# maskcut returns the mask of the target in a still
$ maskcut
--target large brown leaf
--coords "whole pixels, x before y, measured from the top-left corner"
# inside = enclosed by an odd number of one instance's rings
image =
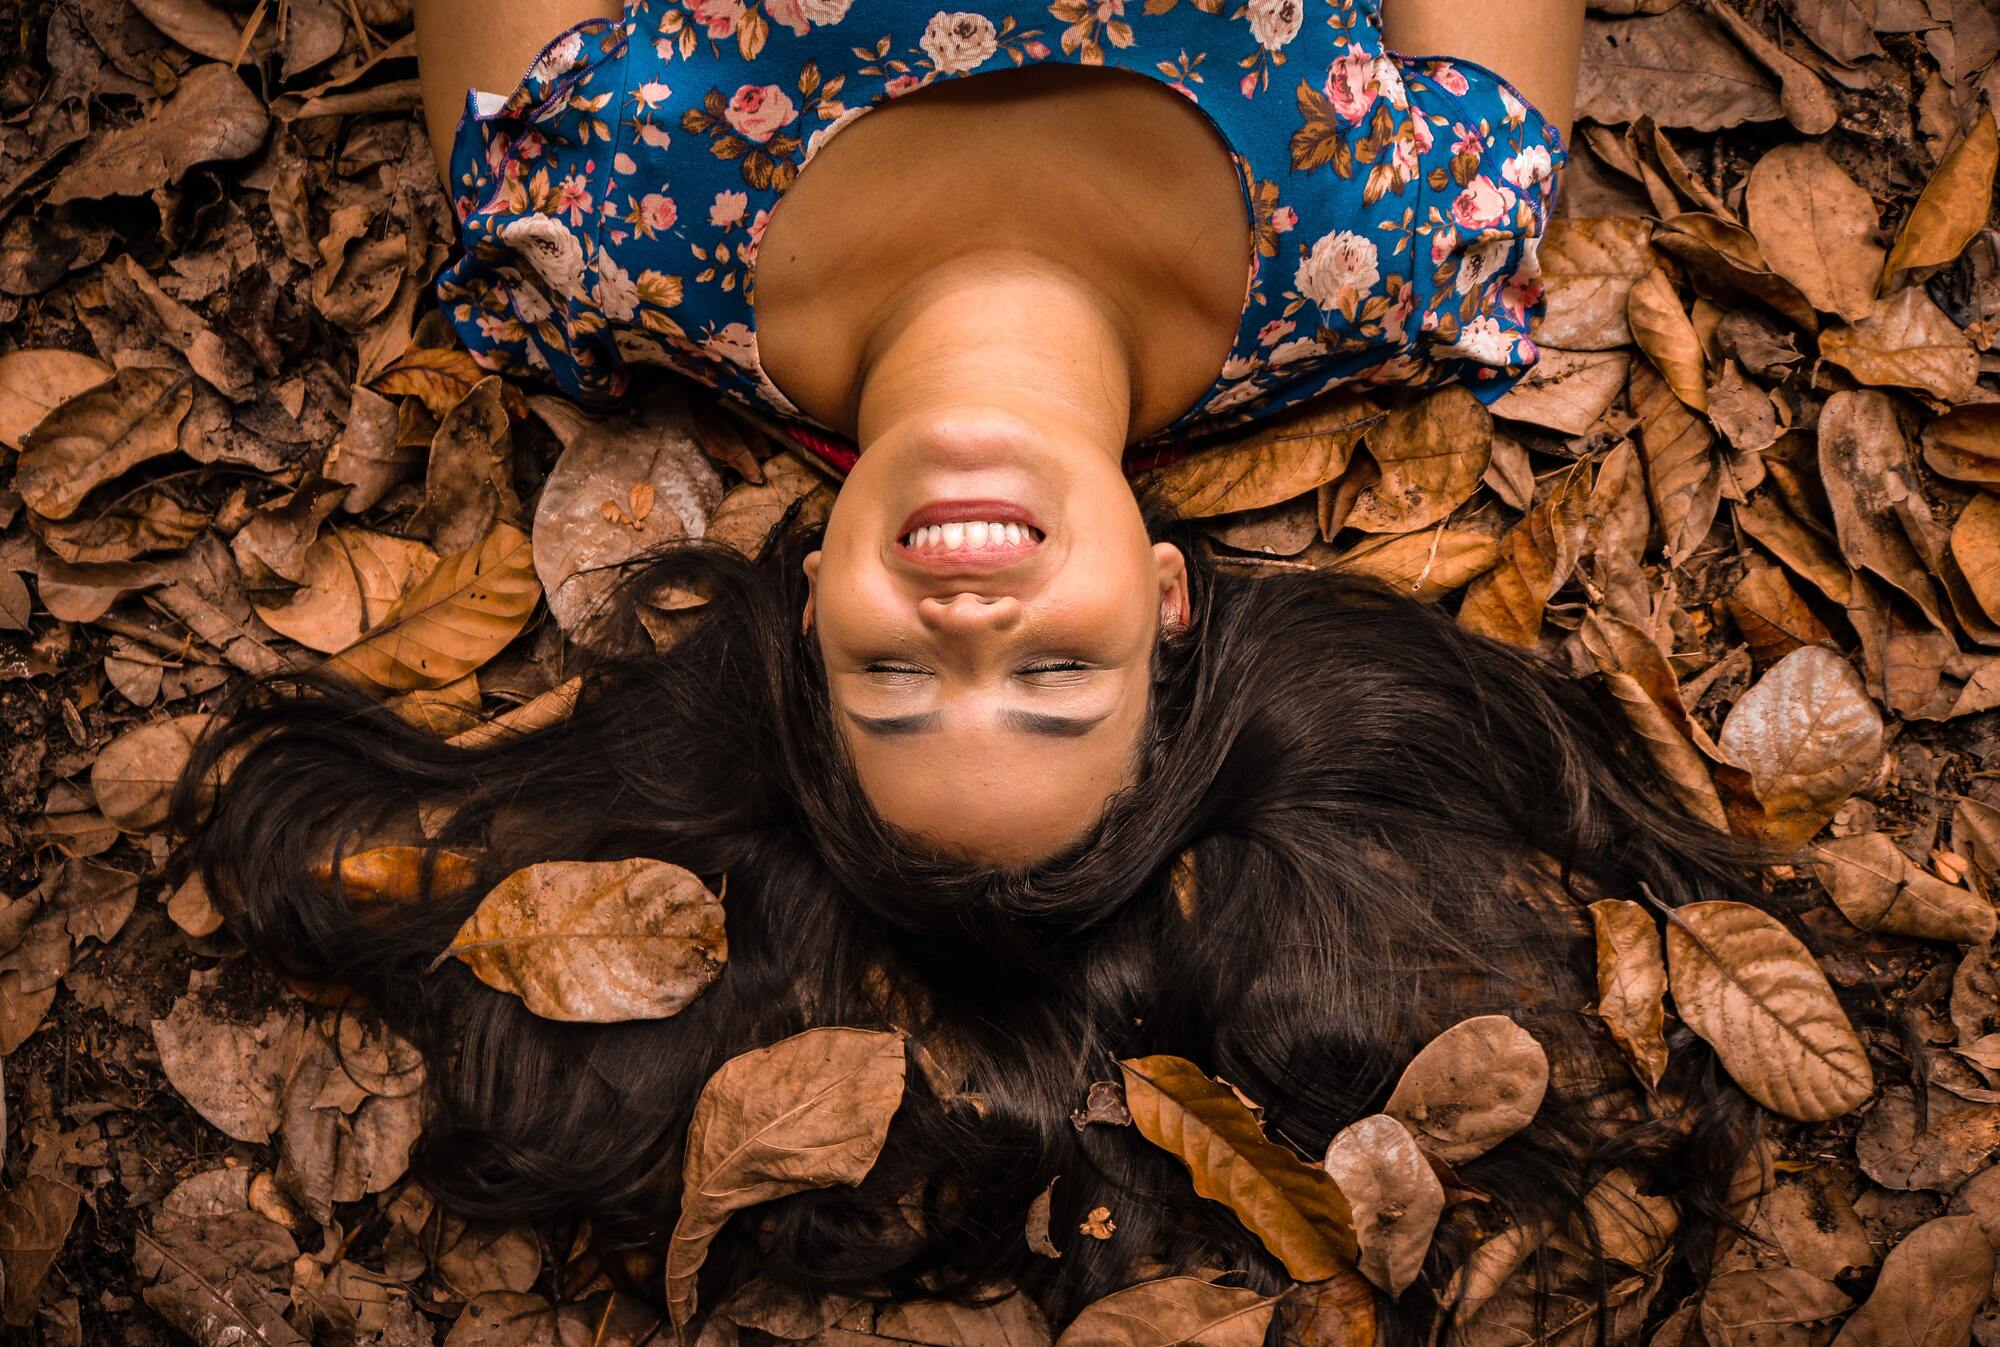
[[[243,158],[262,145],[269,120],[265,106],[227,63],[204,63],[192,67],[154,117],[104,132],[59,175],[44,198],[50,205],[117,195],[142,195],[179,180],[190,168],[202,163]]]
[[[175,450],[181,425],[193,403],[192,378],[173,369],[133,367],[119,371],[107,381],[68,400],[42,420],[25,439],[13,485],[32,510],[48,518],[63,519],[74,513],[91,490],[141,463]]]
[[[1823,146],[1815,142],[1782,145],[1766,154],[1753,168],[1746,187],[1745,204],[1751,229],[1770,268],[1801,289],[1817,309],[1857,321],[1869,313],[1885,253],[1873,239],[1877,220],[1874,200],[1840,168]]]
[[[1464,502],[1476,491],[1490,458],[1493,433],[1491,413],[1463,387],[1451,386],[1429,395],[1415,405],[1393,412],[1365,432],[1366,446],[1382,471],[1381,481],[1360,491],[1345,525],[1368,533],[1405,533],[1435,524]]]
[[[1632,335],[1627,320],[1627,297],[1634,282],[1652,270],[1655,264],[1648,246],[1652,230],[1643,218],[1611,217],[1551,221],[1539,252],[1547,309],[1534,334],[1538,345],[1576,351],[1612,351],[1630,342]]]
[[[1976,1315],[1987,1301],[1994,1275],[1995,1255],[1976,1217],[1949,1216],[1927,1221],[1908,1234],[1885,1258],[1874,1292],[1841,1328],[1833,1347],[1966,1347]]]
[[[1617,20],[1593,18],[1587,22],[1577,100],[1578,117],[1608,125],[1626,124],[1649,114],[1660,124],[1711,131],[1749,121],[1770,121],[1783,116],[1778,94],[1761,71],[1695,6],[1684,4],[1657,16]]]
[[[1168,1055],[1120,1061],[1132,1121],[1146,1138],[1186,1164],[1198,1194],[1226,1205],[1296,1279],[1313,1282],[1333,1275],[1354,1260],[1357,1249],[1350,1205],[1331,1175],[1264,1137],[1259,1121],[1230,1088],[1207,1077],[1193,1063]]]
[[[897,1034],[834,1027],[811,1030],[729,1060],[709,1079],[697,1101],[686,1142],[681,1209],[665,1256],[668,1310],[675,1324],[687,1324],[696,1309],[696,1276],[713,1239],[731,1213],[787,1194],[862,1181],[879,1157],[891,1121],[902,1102],[906,1061],[904,1040]]]
[[[1142,1283],[1107,1296],[1086,1307],[1057,1340],[1057,1347],[1257,1347],[1264,1342],[1276,1301],[1251,1290],[1220,1287],[1196,1277],[1179,1276]]]
[[[1996,932],[1996,915],[1992,903],[1969,890],[1950,884],[1915,865],[1888,835],[1876,831],[1833,839],[1814,850],[1814,872],[1843,914],[1859,929],[1974,945],[1991,940]]]
[[[1672,910],[1667,931],[1668,969],[1676,1008],[1684,1023],[1713,1047],[1729,1075],[1757,1102],[1786,1117],[1809,1121],[1833,1118],[1856,1108],[1874,1092],[1873,1072],[1856,1036],[1812,954],[1776,920],[1748,904],[1709,900]]]
[[[32,1322],[42,1283],[66,1241],[83,1196],[79,1186],[55,1176],[30,1172],[0,1195],[0,1287],[5,1289],[0,1304],[6,1324],[23,1327]]]
[[[598,1023],[664,1018],[678,1013],[722,974],[727,952],[722,903],[690,871],[661,861],[636,858],[611,862],[549,861],[514,872],[485,896],[448,947],[485,985],[520,997],[530,1011],[546,1019]]]
[[[1821,477],[1842,552],[1854,568],[1872,572],[1912,599],[1936,627],[1945,625],[1931,571],[1941,540],[1921,496],[1892,400],[1885,393],[1841,392],[1828,399],[1821,413],[1818,430]]]
[[[1588,468],[1578,465],[1552,485],[1545,499],[1531,510],[1500,542],[1498,556],[1492,567],[1474,581],[1459,609],[1461,627],[1530,649],[1538,642],[1545,604],[1572,573],[1578,559],[1588,527],[1587,505],[1592,491]]]
[[[28,434],[59,405],[105,381],[113,373],[110,367],[90,356],[58,348],[39,348],[13,351],[0,356],[0,445],[19,450]]]
[[[1408,1064],[1383,1110],[1404,1124],[1426,1150],[1452,1165],[1483,1155],[1531,1123],[1542,1102],[1549,1082],[1549,1058],[1534,1037],[1505,1015],[1490,1015],[1464,1020],[1436,1037]]]
[[[1687,811],[1721,831],[1729,830],[1730,819],[1700,747],[1706,745],[1688,716],[1670,666],[1652,638],[1634,624],[1607,614],[1591,613],[1579,630],[1579,638],[1606,680],[1606,684],[1676,798]]]
[[[1721,481],[1712,450],[1714,436],[1706,421],[1692,414],[1650,365],[1639,363],[1632,368],[1629,386],[1633,414],[1640,419],[1639,435],[1654,514],[1664,534],[1668,562],[1676,566],[1686,561],[1707,537],[1721,500]]]
[[[1329,568],[1372,576],[1390,587],[1425,600],[1435,600],[1465,585],[1490,569],[1499,557],[1499,542],[1488,534],[1444,528],[1416,533],[1371,537],[1335,557]]]
[[[408,591],[377,626],[329,661],[330,667],[363,687],[378,692],[441,687],[482,666],[510,642],[526,624],[541,594],[531,567],[531,548],[527,535],[502,523],[477,546],[441,560],[423,581]]]
[[[1634,283],[1628,293],[1628,320],[1634,339],[1678,398],[1694,411],[1707,412],[1709,404],[1706,369],[1700,339],[1682,307],[1674,286],[1664,269],[1656,266]]]
[[[1870,386],[1907,389],[1925,393],[1943,403],[1967,401],[1977,388],[1979,355],[1963,331],[1933,302],[1921,286],[1909,286],[1878,302],[1850,327],[1831,329],[1821,335],[1821,355],[1844,369],[1857,381]]]
[[[1446,1200],[1443,1186],[1406,1127],[1393,1117],[1380,1113],[1349,1124],[1332,1139],[1323,1163],[1351,1204],[1359,1253],[1356,1267],[1370,1282],[1392,1296],[1398,1296],[1418,1277]]]
[[[314,650],[331,654],[349,648],[368,630],[381,622],[410,589],[429,575],[439,559],[437,553],[419,540],[354,528],[337,528],[318,538],[304,551],[301,587],[280,598],[262,592],[250,601],[260,617],[274,630]]]
[[[1141,488],[1171,504],[1183,517],[1205,517],[1259,508],[1289,500],[1341,476],[1363,432],[1383,417],[1379,407],[1356,395],[1318,399],[1302,414],[1264,423],[1240,439],[1187,455],[1143,478]]]
[[[1765,669],[1800,647],[1820,644],[1831,638],[1825,626],[1795,590],[1781,569],[1763,564],[1747,570],[1726,602],[1759,670]]]
[[[1933,471],[1956,480],[1986,487],[2000,487],[2000,405],[1974,404],[1958,408],[1925,424],[1922,437],[1925,462]]]
[[[1544,346],[1533,369],[1491,406],[1494,416],[1559,431],[1567,435],[1585,435],[1603,418],[1625,386],[1632,357],[1620,351],[1572,351]]]
[[[1939,265],[1953,261],[1988,222],[1997,165],[2000,165],[2000,134],[1992,115],[1975,116],[1971,128],[1938,166],[1898,234],[1883,268],[1882,279],[1884,290],[1897,270]]]
[[[198,714],[139,725],[123,733],[100,752],[91,770],[91,784],[98,806],[106,818],[127,832],[145,832],[165,822],[171,795],[196,741],[212,718]]]
[[[1779,848],[1796,848],[1810,839],[1880,763],[1884,731],[1883,721],[1853,667],[1832,652],[1815,645],[1795,651],[1778,662],[1733,707],[1718,737],[1723,753],[1751,774],[1754,790],[1764,809],[1762,837]]]
[[[1606,899],[1590,904],[1595,933],[1597,1002],[1596,1011],[1642,1081],[1650,1088],[1657,1086],[1668,1064],[1664,1006],[1667,981],[1663,947],[1655,920],[1641,905],[1624,900]]]

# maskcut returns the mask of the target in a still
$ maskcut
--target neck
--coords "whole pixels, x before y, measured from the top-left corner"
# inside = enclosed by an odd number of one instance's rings
[[[867,338],[856,385],[856,436],[864,447],[890,435],[979,407],[1006,414],[1064,440],[1085,445],[1119,462],[1127,445],[1133,414],[1133,342],[1110,297],[1068,268],[1028,251],[993,251],[956,255],[908,280],[878,311],[881,315]]]

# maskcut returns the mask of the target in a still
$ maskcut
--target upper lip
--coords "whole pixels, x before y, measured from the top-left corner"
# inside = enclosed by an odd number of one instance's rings
[[[913,512],[904,522],[898,532],[898,539],[905,537],[918,528],[974,521],[1011,523],[1034,528],[1036,532],[1045,535],[1046,531],[1028,510],[1018,504],[997,500],[949,500],[930,503]]]

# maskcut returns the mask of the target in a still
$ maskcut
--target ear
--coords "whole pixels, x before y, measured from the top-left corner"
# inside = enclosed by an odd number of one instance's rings
[[[816,608],[817,577],[823,554],[818,550],[814,550],[803,560],[802,569],[808,581],[808,597],[803,609],[801,630],[803,634],[809,634],[812,630]]]
[[[1166,636],[1172,636],[1188,629],[1192,620],[1186,559],[1177,547],[1169,543],[1155,543],[1152,550],[1159,584],[1161,633]]]

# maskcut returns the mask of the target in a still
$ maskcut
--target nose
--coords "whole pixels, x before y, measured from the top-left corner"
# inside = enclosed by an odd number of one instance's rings
[[[946,597],[926,597],[919,602],[919,616],[928,628],[944,636],[965,637],[985,633],[1003,633],[1013,628],[1020,620],[1021,606],[1017,598],[1009,595],[991,597],[965,592]]]

